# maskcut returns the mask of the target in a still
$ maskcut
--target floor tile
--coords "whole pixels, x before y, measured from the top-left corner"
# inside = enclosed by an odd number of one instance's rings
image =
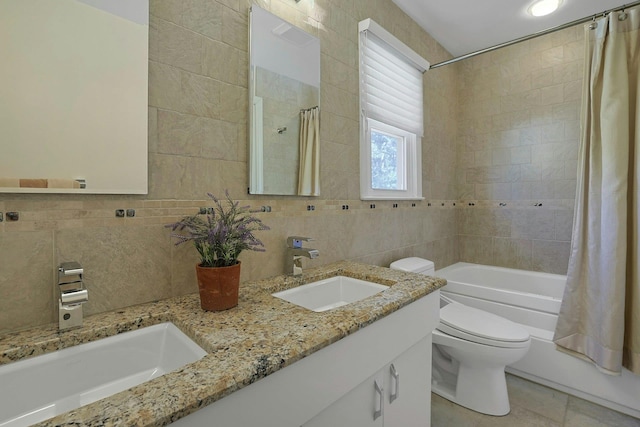
[[[482,414],[462,407],[432,393],[432,427],[640,427],[640,419],[634,418],[609,409],[512,375],[507,375],[507,384],[509,392],[511,411],[507,416],[497,417]]]
[[[462,407],[447,400],[432,392],[431,399],[431,427],[447,427],[451,426],[462,427],[474,427],[478,426],[481,420],[481,415],[475,412]]]
[[[567,427],[640,427],[640,419],[634,418],[629,416],[575,397],[569,396],[566,418],[564,426]]]
[[[507,375],[507,383],[510,403],[511,407],[522,407],[532,412],[550,419],[558,423],[562,423],[565,417],[568,399],[568,395],[564,393],[532,382],[512,375]]]

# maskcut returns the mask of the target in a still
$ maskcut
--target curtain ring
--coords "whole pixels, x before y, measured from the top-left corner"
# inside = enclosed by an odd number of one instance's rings
[[[620,14],[619,12],[618,19],[620,21],[625,21],[627,19],[628,15],[625,11],[624,8],[621,12]]]
[[[596,21],[596,17],[594,14],[592,22],[589,25],[589,29],[593,30],[597,28],[598,27],[598,23]]]

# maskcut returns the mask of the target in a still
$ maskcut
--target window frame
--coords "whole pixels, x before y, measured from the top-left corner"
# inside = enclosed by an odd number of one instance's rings
[[[403,61],[423,73],[429,68],[429,63],[373,21],[369,19],[359,22],[359,63],[361,68],[359,72],[360,112],[360,200],[424,200],[422,193],[422,134],[418,135],[415,130],[404,129],[390,119],[386,122],[384,117],[377,113],[367,116],[367,96],[364,66],[365,61],[362,47],[368,31],[384,43],[384,47],[388,54],[393,56],[399,61]],[[403,160],[405,167],[403,180],[407,186],[403,189],[374,189],[372,181],[371,136],[372,128],[391,135],[396,135],[405,139],[405,154]],[[421,130],[424,122],[424,99],[421,106],[422,110],[422,121],[419,127]],[[424,98],[424,85],[421,78],[420,85]]]
[[[367,188],[361,188],[361,200],[394,200],[399,199],[418,200],[422,199],[421,194],[421,175],[420,171],[421,155],[421,144],[418,143],[419,138],[413,133],[371,118],[365,118],[365,123],[364,142],[361,146],[361,185]],[[404,153],[402,160],[404,172],[400,179],[402,179],[404,189],[377,189],[373,188],[372,178],[371,155],[371,130],[372,128],[389,135],[403,139]]]

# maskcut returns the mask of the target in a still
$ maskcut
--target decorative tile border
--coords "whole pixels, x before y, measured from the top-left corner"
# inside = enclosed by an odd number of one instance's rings
[[[44,230],[56,230],[91,227],[144,226],[170,223],[180,217],[198,212],[199,208],[211,206],[211,200],[121,200],[53,201],[8,201],[0,202],[0,209],[4,219],[0,224],[0,232],[12,232]],[[365,210],[378,212],[390,209],[398,210],[461,209],[538,209],[569,210],[573,209],[574,199],[568,199],[503,201],[495,200],[465,200],[379,201],[345,200],[292,200],[276,199],[250,200],[238,200],[241,205],[248,205],[263,212],[258,212],[259,216],[267,215],[276,217],[291,216],[309,216],[343,214],[351,214]],[[19,212],[19,220],[11,221],[7,216],[6,212]],[[117,210],[121,213],[122,217],[117,216]]]

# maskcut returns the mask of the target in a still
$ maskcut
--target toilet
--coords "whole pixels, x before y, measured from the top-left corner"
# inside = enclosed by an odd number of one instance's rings
[[[510,411],[504,368],[524,357],[530,347],[530,337],[528,331],[520,325],[502,317],[464,305],[449,298],[441,293],[440,310],[440,322],[433,332],[432,361],[432,391],[442,397],[462,406],[484,414],[499,416],[507,415]],[[392,269],[435,276],[435,267],[433,262],[422,258],[411,257],[398,260],[389,265]]]

